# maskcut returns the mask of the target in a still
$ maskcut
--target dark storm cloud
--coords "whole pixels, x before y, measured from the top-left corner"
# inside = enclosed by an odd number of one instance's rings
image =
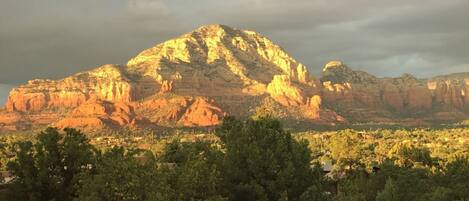
[[[269,37],[282,46],[294,57],[311,68],[315,73],[319,73],[321,68],[328,60],[341,59],[355,69],[365,70],[381,76],[396,76],[409,72],[421,77],[428,77],[436,74],[469,71],[469,59],[466,55],[469,50],[469,24],[465,21],[469,18],[467,1],[451,0],[396,0],[392,1],[360,0],[347,1],[341,0],[298,0],[292,1],[270,0],[243,0],[231,1],[209,0],[82,0],[78,1],[58,0],[0,0],[0,83],[18,84],[33,78],[58,78],[106,63],[124,63],[138,52],[155,44],[179,35],[205,24],[220,23],[235,27],[257,31]]]

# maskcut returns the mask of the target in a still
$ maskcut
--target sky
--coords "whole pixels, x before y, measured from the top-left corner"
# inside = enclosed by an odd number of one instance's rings
[[[296,59],[307,66],[317,75],[328,60],[341,60],[354,69],[363,70],[379,76],[398,76],[404,73],[410,73],[422,78],[442,74],[469,71],[469,11],[469,1],[465,0],[299,0],[292,1],[276,0],[96,0],[0,0],[0,84],[17,85],[35,78],[43,78],[56,79],[104,64],[123,64],[141,51],[163,41],[173,38],[206,24],[223,24],[236,28],[256,31],[266,36],[284,48]]]
[[[0,84],[0,107],[4,105],[6,101],[8,94],[12,87],[13,86],[8,85]]]

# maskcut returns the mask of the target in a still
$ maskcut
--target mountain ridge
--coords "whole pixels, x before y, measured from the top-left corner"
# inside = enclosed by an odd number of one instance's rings
[[[353,70],[340,61],[331,61],[325,65],[320,78],[316,78],[309,72],[308,68],[293,58],[282,48],[267,38],[255,32],[235,29],[224,25],[207,25],[175,38],[158,44],[139,53],[123,65],[108,64],[58,80],[33,80],[12,90],[10,94],[4,110],[0,112],[0,131],[33,129],[37,127],[53,125],[62,128],[71,126],[89,130],[132,128],[130,129],[152,129],[158,126],[181,127],[203,127],[218,125],[226,115],[246,117],[256,115],[260,111],[274,113],[284,111],[280,118],[292,122],[306,122],[311,125],[361,122],[365,121],[417,123],[466,119],[469,113],[469,77],[464,74],[442,76],[424,80],[406,74],[396,78],[379,78],[366,72]]]

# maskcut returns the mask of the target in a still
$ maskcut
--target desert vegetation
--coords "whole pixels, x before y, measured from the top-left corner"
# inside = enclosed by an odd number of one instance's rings
[[[427,201],[461,201],[469,199],[469,130],[463,127],[447,128],[391,129],[347,129],[335,131],[311,131],[292,134],[284,129],[278,120],[260,117],[255,120],[240,120],[228,118],[211,134],[191,134],[163,137],[155,135],[145,136],[89,136],[75,129],[58,130],[51,127],[31,137],[24,135],[10,135],[1,137],[1,169],[11,173],[12,177],[1,186],[0,197],[5,200],[142,200],[292,200],[381,201],[404,200]]]

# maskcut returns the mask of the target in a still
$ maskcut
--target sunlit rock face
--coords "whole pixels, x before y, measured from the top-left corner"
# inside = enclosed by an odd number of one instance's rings
[[[267,91],[271,96],[272,98],[281,104],[285,106],[297,106],[304,105],[305,103],[305,96],[300,88],[295,86],[287,75],[276,75],[272,81],[267,87]]]
[[[364,122],[391,122],[433,120],[450,120],[467,118],[469,105],[469,74],[461,74],[438,77],[427,80],[418,79],[410,75],[405,75],[395,78],[379,78],[365,72],[353,70],[341,61],[332,61],[326,64],[319,80],[312,77],[306,67],[291,57],[280,47],[265,37],[255,32],[235,29],[222,25],[208,25],[145,50],[129,60],[126,65],[106,65],[59,80],[33,80],[12,90],[9,95],[6,107],[0,110],[0,131],[28,130],[53,125],[61,128],[68,127],[75,127],[91,131],[106,129],[152,129],[162,127],[209,127],[218,125],[228,115],[247,117],[252,115],[269,100],[271,108],[263,108],[269,110],[274,110],[282,119],[304,123],[308,125]]]
[[[162,96],[149,98],[137,106],[137,112],[149,118],[148,119],[157,124],[167,126],[203,127],[219,125],[226,115],[227,115],[215,101],[206,97],[187,97],[175,95],[174,94],[169,96]]]
[[[432,96],[430,90],[426,87],[425,82],[414,77],[408,74],[404,74],[403,76],[396,78],[386,79],[381,82],[384,83],[385,87],[382,88],[383,98],[384,103],[389,105],[391,108],[400,113],[411,112],[421,112],[432,109]],[[391,86],[390,88],[386,87],[386,86]]]
[[[265,37],[255,32],[235,29],[222,25],[208,25],[145,50],[129,60],[126,65],[106,65],[59,80],[33,80],[11,91],[6,106],[6,111],[12,113],[17,112],[24,116],[38,115],[48,111],[53,117],[41,122],[62,127],[120,127],[130,126],[134,117],[147,119],[151,125],[160,125],[168,127],[181,126],[213,126],[219,124],[226,114],[246,117],[252,115],[252,109],[257,107],[265,97],[271,97],[281,105],[291,111],[291,117],[298,119],[298,115],[313,122],[321,120],[321,91],[320,82],[312,77],[306,67],[291,57],[280,47]],[[107,107],[116,107],[117,102],[132,106],[134,111],[131,115],[109,112]],[[96,100],[103,101],[98,103],[92,102]]]
[[[186,126],[190,127],[211,126],[217,125],[222,122],[223,118],[226,114],[216,104],[213,100],[207,100],[203,98],[196,98],[193,102],[189,108],[188,107],[179,122]]]
[[[428,119],[438,120],[437,115],[431,115],[432,113],[443,112],[458,110],[458,114],[453,114],[454,119],[466,118],[461,113],[468,113],[466,99],[464,93],[467,89],[466,81],[469,76],[464,75],[438,77],[430,80],[418,79],[409,74],[405,74],[400,77],[394,78],[378,78],[365,72],[355,71],[346,66],[342,61],[331,61],[325,65],[322,73],[321,80],[323,87],[323,94],[324,102],[334,106],[340,113],[351,118],[359,116],[363,121],[380,121],[394,119],[401,117],[423,118]],[[446,114],[445,120],[448,119]]]
[[[452,109],[465,110],[469,110],[469,99],[468,95],[469,83],[469,73],[461,73],[459,74],[454,74],[445,76],[441,76],[433,78],[428,81],[428,88],[432,91],[436,105],[440,107],[444,108],[448,110]]]
[[[155,90],[163,94],[167,93],[194,99],[198,97],[206,97],[217,102],[221,110],[217,112],[217,119],[221,117],[220,112],[238,116],[250,116],[250,107],[256,107],[256,103],[266,96],[271,96],[286,107],[294,106],[298,111],[300,105],[307,105],[306,100],[313,95],[318,95],[320,90],[317,86],[318,81],[313,78],[306,67],[291,57],[280,47],[265,37],[255,32],[235,29],[222,25],[207,25],[176,38],[157,45],[152,48],[145,50],[130,60],[127,64],[129,73],[139,75],[149,87],[153,82],[154,90],[145,90],[137,83],[137,96],[143,98],[153,96]],[[181,121],[182,115],[188,106],[180,102],[172,105],[171,110],[164,108],[166,114],[153,114],[151,118],[157,121],[164,121],[170,119]],[[193,125],[217,125],[221,120],[215,120],[210,123],[196,123],[204,121],[193,121],[193,123],[182,123],[186,126]],[[293,105],[286,104],[285,100],[291,100]],[[160,103],[166,104],[164,100],[158,99]],[[209,119],[211,115],[206,115],[205,119]],[[290,91],[284,94],[285,90]]]
[[[90,99],[95,98],[111,101],[119,101],[130,102],[133,98],[133,87],[129,79],[123,74],[123,67],[112,65],[105,65],[94,70],[74,75],[61,80],[31,80],[26,84],[12,90],[10,93],[6,106],[8,111],[32,112],[41,111],[45,109],[58,108],[73,108],[78,106]]]
[[[175,91],[204,87],[206,91],[212,88],[231,86],[216,86],[217,83],[228,83],[234,86],[247,86],[261,83],[268,84],[275,74],[287,74],[291,79],[305,84],[310,82],[311,78],[306,67],[292,58],[281,48],[265,37],[252,31],[237,30],[223,25],[208,25],[189,33],[155,46],[142,52],[128,62],[129,71],[152,77],[161,84],[166,80],[174,81]],[[190,83],[196,83],[196,86],[189,86]]]
[[[59,128],[65,128],[70,127],[79,128],[88,131],[100,130],[105,128],[136,127],[142,124],[148,123],[144,117],[136,115],[133,107],[127,103],[121,102],[117,102],[117,103],[100,100],[94,100],[92,99],[83,104],[76,108],[69,114],[64,118],[60,120],[53,125]]]
[[[325,101],[333,103],[342,108],[354,108],[358,106],[373,108],[379,105],[380,94],[377,85],[379,79],[365,72],[353,70],[343,63],[339,61],[331,61],[325,65],[320,78],[323,86],[323,93]]]

